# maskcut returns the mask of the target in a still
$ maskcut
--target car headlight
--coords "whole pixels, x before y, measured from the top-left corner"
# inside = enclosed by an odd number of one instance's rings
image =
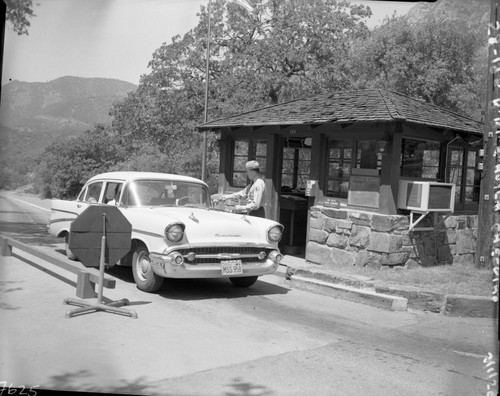
[[[269,229],[267,233],[267,238],[269,242],[277,243],[281,240],[283,232],[283,226],[279,225],[278,226],[274,226]]]
[[[179,223],[175,223],[175,224],[170,225],[165,228],[165,235],[168,240],[172,242],[178,242],[183,238],[185,226],[183,224]]]

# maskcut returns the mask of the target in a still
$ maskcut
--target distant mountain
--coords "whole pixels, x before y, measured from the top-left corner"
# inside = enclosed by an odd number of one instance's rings
[[[66,76],[45,83],[13,81],[2,87],[0,111],[0,124],[13,130],[37,134],[46,132],[55,135],[71,134],[93,128],[96,123],[111,124],[111,118],[109,112],[114,102],[126,97],[127,93],[138,88],[133,84],[115,79],[70,77]]]
[[[114,102],[126,97],[127,93],[138,89],[134,84],[114,79],[96,78],[62,77],[46,83],[13,81],[2,87],[0,110],[0,188],[13,188],[32,182],[30,175],[35,169],[38,158],[50,144],[71,139],[88,130],[93,130],[97,123],[108,125],[111,124],[110,110]]]

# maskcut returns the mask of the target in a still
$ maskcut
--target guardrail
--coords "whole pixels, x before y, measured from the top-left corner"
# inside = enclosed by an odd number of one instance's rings
[[[13,248],[19,249],[29,254],[39,258],[61,268],[77,275],[76,296],[82,299],[96,297],[95,285],[99,283],[99,270],[92,268],[85,268],[79,263],[71,263],[48,254],[39,249],[8,237],[0,237],[0,256],[12,256],[12,252]],[[108,275],[104,277],[103,283],[103,287],[110,289],[114,289],[116,286],[116,279]]]

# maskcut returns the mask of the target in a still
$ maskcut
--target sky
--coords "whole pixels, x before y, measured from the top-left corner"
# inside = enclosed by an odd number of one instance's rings
[[[36,16],[30,20],[29,35],[18,36],[6,25],[2,77],[2,85],[14,80],[30,82],[47,82],[62,76],[93,77],[114,78],[138,84],[141,75],[149,73],[147,66],[152,57],[153,52],[164,43],[169,43],[175,35],[183,35],[197,25],[200,6],[208,4],[208,0],[34,0],[34,12]],[[395,10],[398,15],[403,15],[417,3],[398,1],[368,1],[354,0],[353,4],[368,4],[372,10],[373,14],[369,22],[370,27],[380,24],[386,15],[392,15]]]

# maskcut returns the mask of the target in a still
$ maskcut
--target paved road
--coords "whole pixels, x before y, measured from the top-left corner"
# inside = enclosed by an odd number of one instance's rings
[[[118,393],[177,395],[486,395],[488,374],[482,361],[488,352],[496,352],[496,325],[491,319],[457,318],[414,312],[393,312],[290,289],[281,277],[270,275],[263,277],[250,289],[237,289],[225,280],[168,280],[158,295],[137,291],[128,268],[115,268],[109,272],[119,279],[116,290],[104,290],[108,299],[128,298],[139,319],[100,312],[68,319],[63,314],[72,307],[61,304],[65,297],[74,296],[74,279],[61,280],[34,267],[42,265],[62,278],[68,275],[52,266],[26,254],[17,253],[14,257],[0,257],[0,380],[17,385],[38,385],[42,388]],[[0,230],[55,254],[62,254],[61,245],[44,233],[50,202],[30,199],[31,206],[0,195]]]

